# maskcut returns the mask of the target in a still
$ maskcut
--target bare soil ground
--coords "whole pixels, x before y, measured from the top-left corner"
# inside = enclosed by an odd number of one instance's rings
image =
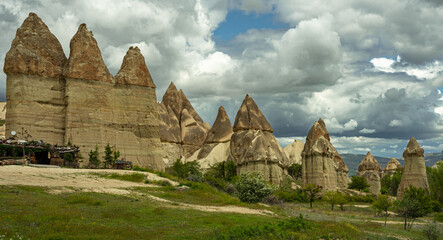
[[[104,178],[93,174],[95,173],[112,173],[125,174],[138,173],[145,174],[147,179],[151,181],[167,180],[173,185],[178,185],[178,183],[165,178],[160,177],[155,174],[151,173],[135,171],[106,169],[80,169],[58,168],[41,168],[26,166],[0,166],[0,185],[21,185],[47,187],[49,193],[56,194],[78,191],[106,193],[121,195],[133,195],[140,196],[140,194],[132,189],[135,187],[158,187],[158,185],[133,182]],[[168,200],[157,197],[148,194],[147,197],[169,207],[193,209],[208,212],[227,212],[244,214],[267,215],[274,215],[271,211],[259,209],[252,209],[244,207],[234,206],[207,206],[183,203]]]

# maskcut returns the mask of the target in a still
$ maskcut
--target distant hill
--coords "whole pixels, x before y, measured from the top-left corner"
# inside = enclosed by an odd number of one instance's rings
[[[340,154],[343,159],[348,167],[349,171],[348,175],[351,176],[355,175],[357,173],[358,167],[360,163],[363,159],[366,156],[362,154]],[[425,155],[425,162],[426,166],[430,166],[431,167],[437,162],[443,158],[443,153],[428,153],[426,154]],[[391,158],[382,157],[376,156],[374,156],[379,163],[382,168],[383,170],[384,168]],[[402,158],[397,158],[397,159],[404,167],[404,159]]]

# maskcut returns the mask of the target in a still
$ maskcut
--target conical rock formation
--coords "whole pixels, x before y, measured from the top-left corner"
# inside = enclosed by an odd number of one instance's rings
[[[99,48],[97,42],[93,36],[93,33],[87,29],[86,24],[81,24],[78,29],[77,33],[72,37],[70,44],[70,55],[65,70],[65,78],[92,80],[111,83],[113,82],[113,78],[104,62]]]
[[[23,23],[20,28],[17,29],[16,36],[13,41],[10,49],[6,55],[5,59],[4,70],[5,74],[13,74],[36,75],[44,77],[57,78],[62,78],[63,72],[63,67],[67,61],[61,45],[57,38],[52,34],[44,22],[34,13],[30,13]]]
[[[385,167],[383,172],[385,176],[386,175],[388,174],[392,176],[396,171],[402,168],[402,166],[398,160],[392,157]]]
[[[424,151],[418,143],[414,137],[412,137],[409,142],[403,154],[405,160],[405,164],[403,173],[399,187],[398,186],[397,196],[401,198],[403,196],[405,189],[411,185],[415,187],[422,188],[429,192],[429,186],[427,178],[426,169],[424,158]]]
[[[34,13],[30,13],[21,26],[17,30],[16,35],[6,56],[4,66],[4,71],[7,75],[6,86],[6,98],[8,103],[6,106],[6,137],[9,138],[12,130],[17,131],[24,129],[36,140],[42,139],[53,144],[64,144],[65,115],[64,114],[65,108],[63,75],[63,67],[67,61],[60,43],[41,19]]]
[[[329,132],[327,130],[324,121],[320,118],[313,126],[308,133],[302,154],[302,171],[303,185],[311,184],[315,184],[323,187],[324,190],[335,190],[337,186],[337,177],[334,165],[334,155],[336,154],[336,150],[330,142]]]
[[[218,114],[214,123],[212,127],[209,131],[206,138],[205,143],[221,143],[230,141],[233,131],[232,125],[226,112],[223,106],[219,106]]]
[[[272,128],[252,98],[247,94],[237,114],[233,129],[234,133],[231,138],[230,149],[230,157],[237,166],[237,174],[256,171],[262,173],[264,178],[275,184],[279,184],[282,179],[284,170],[288,165],[288,160],[283,150],[272,133]]]
[[[364,159],[361,162],[358,168],[357,176],[363,176],[367,181],[370,186],[369,191],[374,194],[379,194],[381,189],[381,179],[382,171],[381,167],[378,162],[370,152],[368,152]]]
[[[125,56],[122,63],[121,67],[119,71],[115,77],[117,84],[132,85],[136,85],[154,88],[156,87],[152,79],[148,69],[146,65],[145,60],[138,47],[130,47]]]
[[[258,130],[267,131],[272,133],[273,129],[258,107],[254,100],[247,94],[240,108],[237,113],[235,120],[234,127],[234,131],[247,130]]]
[[[302,163],[302,154],[304,146],[304,144],[303,142],[298,140],[294,140],[294,142],[290,144],[283,149],[289,161],[289,165],[291,165],[295,163],[301,165]]]

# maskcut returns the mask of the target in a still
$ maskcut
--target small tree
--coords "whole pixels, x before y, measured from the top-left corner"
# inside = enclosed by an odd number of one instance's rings
[[[99,167],[100,163],[99,156],[98,147],[97,144],[94,151],[91,150],[88,155],[89,155],[89,163],[90,167],[97,168]]]
[[[113,152],[113,160],[114,164],[116,160],[117,161],[120,157],[120,152],[121,151],[117,150]]]
[[[331,206],[331,210],[335,209],[334,208],[334,204],[335,206],[338,202],[339,193],[336,191],[326,191],[324,195],[325,199]]]
[[[351,183],[349,183],[348,188],[351,189],[355,189],[359,191],[361,191],[369,188],[369,185],[364,177],[352,176],[351,179]]]
[[[378,195],[377,200],[372,203],[372,207],[378,212],[376,213],[380,213],[384,216],[385,220],[385,228],[386,226],[387,218],[389,215],[388,211],[392,206],[393,204],[391,199],[386,195]]]
[[[393,175],[391,178],[390,194],[393,196],[397,196],[397,191],[400,184],[403,172],[403,169],[398,169]]]
[[[315,184],[308,184],[303,188],[303,192],[308,196],[310,204],[310,208],[312,208],[312,204],[314,200],[318,198],[319,195],[317,195],[321,192],[322,188],[323,187]]]
[[[294,163],[288,167],[288,174],[295,179],[301,178],[302,174],[302,165],[300,164]]]
[[[189,177],[190,175],[194,175],[200,177],[202,176],[202,173],[200,171],[200,167],[199,163],[195,161],[193,162],[182,163],[180,159],[177,159],[174,163],[172,168],[173,174],[174,175],[180,178],[185,179]]]
[[[104,160],[104,165],[106,169],[109,166],[113,167],[113,160],[114,160],[113,156],[113,152],[111,147],[109,143],[105,146],[105,148],[104,155],[105,153]]]
[[[417,188],[411,185],[405,191],[403,196],[401,200],[395,203],[395,209],[398,214],[404,218],[404,229],[410,231],[414,222],[416,218],[422,217],[426,215],[432,211],[431,201],[430,197],[425,190],[421,188]]]
[[[391,175],[387,174],[381,179],[381,193],[384,194],[388,193],[391,194],[391,184],[392,180]]]
[[[260,201],[274,192],[274,186],[267,184],[260,174],[256,172],[246,173],[241,174],[235,185],[238,192],[238,196],[241,201],[251,203],[256,203]]]
[[[343,193],[337,192],[337,203],[340,207],[340,208],[343,212],[345,209],[344,210],[344,205],[348,203],[349,202],[348,200]]]

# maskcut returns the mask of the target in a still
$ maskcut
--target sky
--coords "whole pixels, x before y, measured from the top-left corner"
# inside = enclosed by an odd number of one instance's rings
[[[220,105],[224,106],[232,123],[246,93],[252,96],[274,129],[274,134],[284,148],[295,139],[303,141],[314,122],[320,118],[324,120],[331,136],[331,141],[340,153],[364,154],[369,151],[377,156],[400,158],[411,136],[415,137],[427,153],[443,151],[443,4],[442,0],[310,0],[187,0],[165,1],[120,0],[98,1],[81,0],[63,1],[48,0],[22,1],[1,0],[0,5],[0,66],[4,65],[4,57],[9,48],[17,29],[30,12],[36,12],[62,44],[65,54],[69,56],[69,42],[81,23],[86,23],[96,38],[105,62],[112,74],[116,74],[129,47],[136,46],[140,48],[157,88],[157,98],[159,102],[170,82],[183,90],[201,117],[212,125]],[[0,100],[5,100],[6,74],[0,73]]]

